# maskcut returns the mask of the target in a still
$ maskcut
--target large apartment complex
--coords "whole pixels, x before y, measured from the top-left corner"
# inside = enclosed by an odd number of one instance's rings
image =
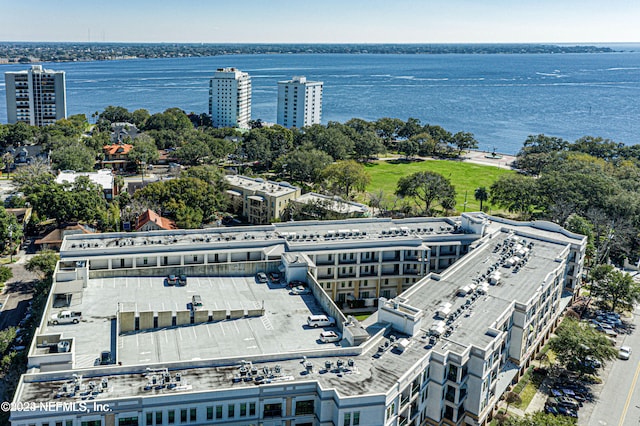
[[[41,65],[34,65],[28,70],[5,73],[7,112],[8,124],[14,124],[20,121],[33,126],[44,126],[52,124],[61,119],[66,118],[66,99],[65,72],[43,69]]]
[[[231,127],[248,128],[251,117],[251,79],[248,73],[242,72],[234,68],[220,68],[215,72],[213,77],[210,81],[209,94],[209,113],[215,127]]]
[[[320,124],[322,112],[322,99],[323,83],[316,81],[307,81],[305,77],[297,76],[290,80],[278,82],[277,124],[287,127],[293,127],[300,128],[314,124]]]
[[[450,218],[368,219],[279,223],[262,226],[68,236],[64,239],[46,310],[29,350],[29,370],[20,380],[14,401],[30,408],[11,412],[11,424],[20,426],[205,425],[322,426],[395,425],[486,425],[500,396],[546,342],[579,285],[587,239],[548,222],[515,222],[475,213]],[[338,323],[323,330],[339,333],[340,343],[321,343],[320,330],[308,326],[310,316],[331,315]],[[362,324],[342,312],[337,305],[351,300],[379,308]],[[306,281],[311,294],[290,294],[286,283],[293,280]],[[253,278],[256,272],[280,273],[284,279],[261,283]],[[187,274],[182,287],[164,279],[169,274]],[[66,324],[55,324],[65,311],[81,312]]]

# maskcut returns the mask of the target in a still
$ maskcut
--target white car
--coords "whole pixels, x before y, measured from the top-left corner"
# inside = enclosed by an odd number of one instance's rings
[[[325,331],[320,333],[320,341],[323,343],[332,343],[339,342],[341,339],[341,335],[333,331]]]
[[[290,292],[290,294],[295,295],[302,295],[309,294],[311,290],[303,286],[295,286]]]
[[[631,352],[631,348],[627,346],[621,346],[619,350],[618,357],[623,360],[628,360],[630,357]]]

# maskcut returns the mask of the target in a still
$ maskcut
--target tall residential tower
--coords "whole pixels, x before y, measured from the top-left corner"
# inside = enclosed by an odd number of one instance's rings
[[[305,77],[296,76],[291,80],[278,82],[278,96],[277,123],[285,127],[295,127],[300,128],[320,123],[322,110],[322,98],[323,82],[307,81]]]
[[[214,77],[210,80],[209,101],[209,112],[215,127],[231,127],[248,128],[251,117],[251,79],[248,73],[242,72],[234,68],[220,68],[215,72]]]
[[[8,123],[13,124],[22,122],[35,126],[44,126],[49,125],[60,119],[66,118],[66,99],[65,72],[42,69],[42,65],[34,65],[28,70],[5,73],[7,110]]]

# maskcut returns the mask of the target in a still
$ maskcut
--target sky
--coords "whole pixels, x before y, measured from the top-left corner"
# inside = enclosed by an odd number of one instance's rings
[[[0,41],[153,42],[254,43],[593,43],[640,42],[640,1],[636,0],[315,0],[207,0],[28,0],[24,1],[0,0]]]

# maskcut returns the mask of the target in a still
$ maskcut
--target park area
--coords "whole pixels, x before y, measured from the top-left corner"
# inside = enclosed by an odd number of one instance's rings
[[[428,159],[408,161],[400,158],[389,160],[381,160],[366,164],[366,169],[372,178],[366,189],[368,193],[375,194],[383,190],[383,197],[387,203],[393,203],[398,180],[402,177],[418,172],[429,171],[438,173],[450,180],[456,191],[456,211],[480,211],[480,204],[474,197],[475,190],[480,187],[484,187],[488,190],[493,183],[502,175],[516,173],[511,170],[494,166],[484,165],[461,161]],[[486,201],[484,205],[486,211],[494,213],[501,210],[491,210],[492,206]]]

